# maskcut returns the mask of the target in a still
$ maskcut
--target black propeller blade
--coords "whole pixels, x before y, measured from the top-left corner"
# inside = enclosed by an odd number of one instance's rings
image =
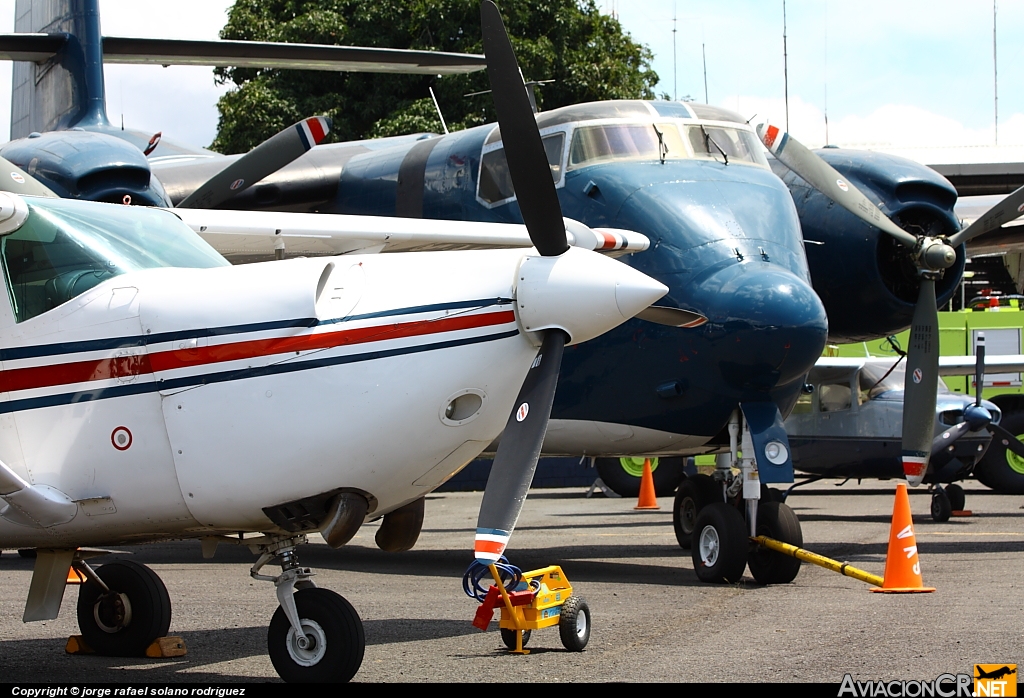
[[[486,0],[481,5],[481,22],[488,74],[511,177],[525,225],[536,248],[544,256],[559,256],[568,249],[564,222],[546,156],[520,70],[497,6]],[[541,348],[522,387],[496,453],[481,505],[475,540],[475,557],[480,564],[491,564],[501,557],[517,521],[534,474],[549,421],[566,336],[561,330],[547,330]]]
[[[212,208],[234,196],[271,174],[291,163],[320,142],[330,130],[331,121],[328,117],[319,116],[305,119],[274,135],[204,183],[177,205],[182,208]]]

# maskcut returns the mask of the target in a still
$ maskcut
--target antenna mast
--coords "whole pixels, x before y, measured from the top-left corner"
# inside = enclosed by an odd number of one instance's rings
[[[785,0],[783,0],[783,10],[784,28],[783,37],[784,59],[784,95],[785,103],[786,125],[786,131],[790,131],[789,120],[788,89],[788,65],[787,42],[786,15],[786,5]]]
[[[672,32],[673,36],[673,71],[674,81],[673,100],[678,102],[677,89],[677,60],[676,45],[677,23],[675,4],[674,3],[673,22],[673,28]]]
[[[994,81],[994,122],[995,144],[998,147],[998,83],[997,62],[996,5],[996,0],[993,0],[993,59]]]

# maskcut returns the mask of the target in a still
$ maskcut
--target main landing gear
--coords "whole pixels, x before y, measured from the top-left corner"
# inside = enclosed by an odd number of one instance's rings
[[[779,584],[793,581],[801,568],[799,560],[754,544],[749,539],[754,536],[764,536],[797,546],[803,546],[802,533],[799,521],[790,507],[773,496],[771,490],[760,484],[752,458],[737,459],[739,423],[735,416],[730,424],[731,454],[719,455],[719,464],[713,476],[699,475],[685,479],[677,491],[673,513],[673,522],[677,539],[682,548],[690,549],[695,571],[701,581],[712,583],[734,583],[740,580],[746,567],[759,584]],[[743,453],[752,453],[749,433],[744,427]],[[733,474],[732,464],[740,462],[740,475]]]
[[[281,678],[289,682],[348,682],[359,669],[364,655],[365,641],[361,620],[351,604],[333,591],[316,587],[311,580],[313,570],[299,566],[295,547],[307,541],[304,535],[283,538],[264,537],[243,541],[261,555],[249,573],[254,579],[274,582],[280,605],[269,624],[268,649],[271,660]],[[170,626],[171,606],[168,593],[160,578],[146,566],[130,561],[114,561],[94,570],[83,561],[75,561],[74,566],[87,580],[80,588],[77,612],[82,639],[97,654],[122,657],[145,656],[146,650],[156,639],[166,636]],[[260,570],[268,563],[277,560],[282,573],[275,576],[261,574]]]

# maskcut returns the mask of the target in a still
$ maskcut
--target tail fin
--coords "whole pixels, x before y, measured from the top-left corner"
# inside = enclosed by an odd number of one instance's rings
[[[11,117],[11,140],[24,137],[35,131],[39,132],[106,123],[102,44],[98,0],[50,0],[44,2],[17,0],[15,11],[15,32],[23,33],[48,34],[38,43],[60,39],[59,46],[49,57],[36,63],[20,61],[14,63]]]

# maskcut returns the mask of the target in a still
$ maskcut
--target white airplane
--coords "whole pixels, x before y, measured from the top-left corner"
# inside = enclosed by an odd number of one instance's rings
[[[273,582],[281,605],[270,624],[268,647],[274,666],[285,680],[347,680],[357,671],[363,654],[362,626],[355,611],[339,594],[312,586],[312,570],[299,565],[295,549],[317,530],[333,546],[343,545],[366,519],[403,511],[472,460],[512,422],[546,426],[551,399],[515,399],[541,376],[556,376],[561,345],[589,340],[640,312],[667,292],[663,285],[610,258],[567,245],[559,211],[544,210],[548,228],[530,233],[539,252],[519,249],[356,255],[232,266],[171,212],[155,209],[0,193],[0,260],[7,289],[0,298],[0,548],[37,548],[24,621],[56,618],[71,567],[86,579],[77,602],[80,629],[87,646],[104,655],[139,655],[170,628],[170,599],[160,579],[145,566],[124,560],[92,569],[86,546],[112,546],[174,538],[200,538],[208,556],[220,542],[246,545],[259,554],[252,577]],[[516,450],[499,486],[528,486],[537,458]],[[423,243],[446,244],[445,235],[419,231]],[[498,504],[515,519],[522,500]],[[283,568],[279,576],[260,573],[275,559]],[[390,536],[409,535],[399,516]],[[328,216],[309,215],[324,227],[335,225]]]

